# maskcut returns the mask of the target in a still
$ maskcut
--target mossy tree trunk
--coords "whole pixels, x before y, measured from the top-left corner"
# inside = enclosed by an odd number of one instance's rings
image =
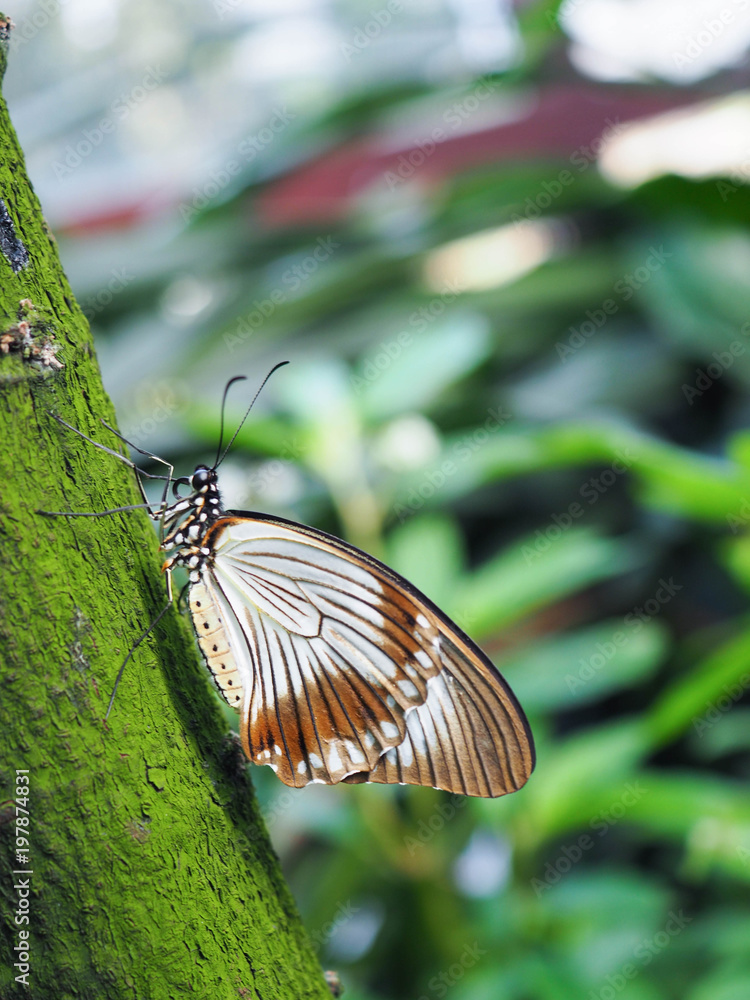
[[[222,721],[186,621],[172,608],[128,667],[108,724],[103,719],[117,669],[132,643],[166,600],[155,533],[144,511],[96,519],[43,518],[36,509],[92,511],[140,501],[132,471],[53,421],[52,412],[101,442],[114,444],[99,418],[115,421],[111,403],[104,393],[88,327],[72,295],[34,193],[4,103],[0,102],[0,669],[0,995],[4,998],[212,998],[324,998],[330,996],[271,848],[245,769]],[[28,776],[28,820],[14,805],[17,769]],[[8,25],[1,20],[2,67],[6,58]],[[29,965],[28,985],[15,979]],[[24,835],[31,843],[24,861]]]

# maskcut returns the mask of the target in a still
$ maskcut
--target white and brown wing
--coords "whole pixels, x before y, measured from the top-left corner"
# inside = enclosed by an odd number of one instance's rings
[[[226,699],[241,710],[241,740],[250,760],[271,766],[285,784],[300,787],[312,782],[366,781],[421,784],[469,795],[499,796],[523,786],[534,766],[533,741],[524,715],[507,685],[484,654],[423,595],[387,567],[344,542],[319,531],[263,515],[230,513],[212,525],[202,542],[212,551],[189,600],[204,654]]]

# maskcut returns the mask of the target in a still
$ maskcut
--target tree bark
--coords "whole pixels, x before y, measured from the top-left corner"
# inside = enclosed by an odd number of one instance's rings
[[[242,759],[226,729],[185,618],[173,606],[128,665],[108,724],[103,719],[117,670],[129,648],[166,601],[156,537],[145,511],[95,519],[44,518],[36,510],[96,511],[140,501],[132,471],[51,419],[53,412],[98,441],[118,447],[99,419],[114,421],[112,406],[103,389],[87,323],[73,297],[28,178],[4,102],[0,103],[0,634],[0,996],[7,998],[221,998],[331,998],[273,852]],[[6,63],[9,24],[0,14],[0,79]],[[16,770],[28,778],[28,795],[16,795]]]

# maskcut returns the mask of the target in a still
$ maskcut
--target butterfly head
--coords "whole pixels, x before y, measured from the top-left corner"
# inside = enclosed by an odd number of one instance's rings
[[[193,474],[190,481],[190,485],[196,493],[206,493],[210,491],[212,487],[215,489],[217,481],[217,473],[214,468],[210,468],[204,465],[198,465]]]
[[[181,502],[189,508],[188,519],[206,527],[224,513],[218,488],[218,475],[215,467],[210,467],[204,464],[198,464],[191,477],[178,480],[176,486],[183,483],[191,489],[192,493]],[[179,510],[181,504],[172,509]],[[180,493],[175,493],[178,498]]]

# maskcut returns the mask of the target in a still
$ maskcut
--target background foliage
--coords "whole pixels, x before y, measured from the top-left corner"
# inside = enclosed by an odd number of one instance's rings
[[[271,834],[322,959],[358,998],[722,1000],[750,993],[750,805],[747,794],[749,733],[750,439],[747,433],[750,323],[747,150],[706,163],[748,117],[746,96],[738,91],[747,26],[734,5],[733,50],[708,4],[690,19],[661,1],[631,6],[635,40],[630,52],[598,50],[592,27],[606,14],[605,33],[621,40],[623,6],[590,1],[522,5],[290,3],[273,10],[254,2],[113,3],[19,6],[7,93],[75,290],[93,324],[105,376],[126,434],[188,471],[216,448],[220,387],[238,372],[257,382],[277,359],[294,362],[275,377],[222,469],[228,505],[270,511],[335,532],[381,557],[412,580],[484,645],[520,697],[537,738],[538,768],[524,792],[500,801],[459,800],[433,790],[360,786],[290,792],[263,768],[253,772]],[[681,117],[657,118],[650,146],[633,123],[681,107],[694,141],[676,132]],[[243,412],[243,389],[230,404],[233,419]]]

